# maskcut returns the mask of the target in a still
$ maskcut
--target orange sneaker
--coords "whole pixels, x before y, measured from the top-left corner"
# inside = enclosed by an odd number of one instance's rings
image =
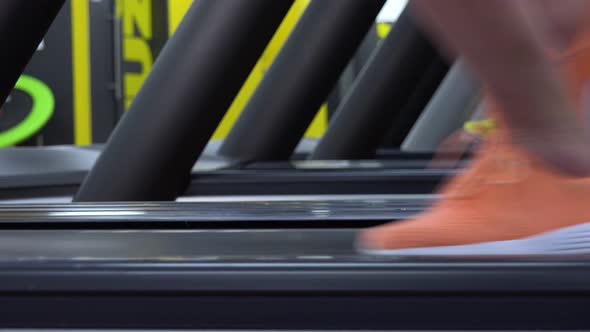
[[[523,255],[578,252],[590,253],[590,238],[584,243],[575,244],[584,232],[590,235],[590,178],[570,178],[554,172],[522,151],[496,138],[491,138],[478,153],[470,167],[443,188],[442,197],[431,209],[411,220],[393,223],[367,230],[361,234],[360,241],[361,251],[372,254],[405,255],[487,255],[504,254]]]

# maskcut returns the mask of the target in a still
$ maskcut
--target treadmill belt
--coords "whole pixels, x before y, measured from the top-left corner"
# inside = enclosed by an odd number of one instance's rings
[[[255,227],[342,227],[354,225],[362,227],[397,219],[404,219],[422,211],[434,201],[434,196],[410,195],[374,195],[355,199],[350,196],[310,196],[303,200],[260,200],[248,199],[240,200],[203,198],[194,202],[178,203],[170,202],[152,203],[108,204],[0,205],[0,228],[72,228],[81,229],[104,228],[159,228],[216,228],[239,227],[248,229]]]
[[[354,242],[359,229],[291,229],[271,228],[248,230],[233,229],[217,230],[26,230],[4,230],[0,232],[0,263],[23,262],[59,263],[78,262],[105,262],[114,263],[118,262],[131,263],[158,262],[230,264],[251,264],[255,266],[267,264],[294,264],[302,267],[329,264],[336,266],[372,266],[395,263],[398,268],[408,264],[444,262],[450,264],[459,262],[464,263],[468,262],[475,263],[503,262],[507,267],[532,262],[547,264],[565,260],[582,262],[590,258],[590,255],[568,255],[556,256],[543,254],[526,256],[510,256],[504,255],[475,257],[471,256],[407,256],[374,256],[356,253]]]
[[[587,313],[590,302],[590,263],[586,257],[485,257],[466,259],[459,257],[410,259],[402,257],[380,258],[358,255],[351,248],[356,230],[273,230],[230,231],[0,231],[0,242],[0,326],[4,328],[82,328],[157,329],[328,330],[476,330],[509,329],[546,330],[589,329]]]
[[[0,328],[55,329],[87,329],[296,330],[516,330],[587,330],[590,326],[587,316],[590,300],[590,256],[574,256],[382,257],[358,254],[354,249],[355,234],[375,216],[377,221],[414,213],[432,202],[415,196],[375,197],[357,201],[344,197],[319,200],[281,201],[211,199],[190,203],[83,204],[64,205],[6,206],[0,210],[0,287]],[[100,225],[123,225],[118,229],[100,229]],[[266,218],[266,224],[257,224],[256,218]],[[346,218],[352,227],[342,227]]]

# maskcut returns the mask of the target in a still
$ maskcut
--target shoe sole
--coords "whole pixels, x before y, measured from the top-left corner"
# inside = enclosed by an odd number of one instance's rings
[[[363,254],[382,256],[492,256],[515,255],[537,256],[560,255],[569,255],[590,254],[590,222],[556,230],[533,236],[515,240],[488,242],[463,245],[431,247],[385,250],[374,250],[358,248],[358,251]]]

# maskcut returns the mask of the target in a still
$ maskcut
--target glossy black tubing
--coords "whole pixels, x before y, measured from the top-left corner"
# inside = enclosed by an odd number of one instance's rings
[[[0,44],[3,48],[0,64],[0,106],[4,103],[28,63],[36,51],[43,38],[63,6],[65,0],[0,0]]]
[[[208,141],[293,2],[289,0],[200,0],[194,2],[177,30],[165,46],[146,81],[131,106],[114,131],[103,152],[83,184],[75,199],[77,201],[161,201],[174,200],[188,185],[191,170]]]
[[[284,160],[289,158],[319,109],[328,97],[346,66],[367,34],[384,3],[382,0],[323,0],[312,1],[300,20],[256,91],[220,149],[220,154],[242,161]]]
[[[312,160],[359,159],[371,157],[387,135],[394,121],[400,114],[411,99],[413,93],[437,53],[434,48],[417,26],[407,9],[402,14],[394,25],[392,30],[370,59],[336,112],[327,131],[310,157]]]
[[[390,147],[395,149],[399,149],[420,116],[425,109],[447,74],[448,74],[450,67],[447,60],[443,57],[439,55],[435,55],[431,63],[427,68],[423,76],[420,80],[407,103],[397,115],[393,122],[393,126],[389,129],[389,133],[385,143]],[[372,147],[368,152],[371,157],[374,153],[377,147]]]

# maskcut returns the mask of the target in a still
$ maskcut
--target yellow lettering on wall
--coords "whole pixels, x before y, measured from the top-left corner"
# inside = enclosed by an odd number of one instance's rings
[[[130,103],[130,102],[138,92],[151,69],[153,60],[150,48],[146,41],[140,38],[132,37],[125,37],[124,42],[123,51],[125,60],[131,62],[139,63],[141,66],[141,72],[126,72],[124,76],[125,96],[125,100],[126,108]]]
[[[152,16],[152,0],[118,0],[116,4],[117,6],[117,15],[121,18],[123,34],[122,46],[123,58],[124,62],[138,64],[140,68],[139,71],[130,71],[126,69],[123,74],[124,98],[124,107],[127,109],[140,89],[153,66],[153,57],[149,42],[153,37]]]
[[[139,30],[139,35],[147,39],[151,39],[153,35],[152,26],[152,0],[123,0],[123,31],[126,36],[135,36],[135,26]]]

